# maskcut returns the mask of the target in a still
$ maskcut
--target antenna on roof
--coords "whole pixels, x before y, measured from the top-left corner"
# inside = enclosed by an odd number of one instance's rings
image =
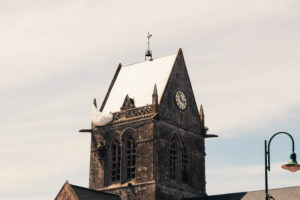
[[[147,38],[148,40],[147,45],[148,43],[148,47],[145,53],[145,59],[146,61],[148,56],[149,57],[151,58],[148,60],[152,61],[153,60],[152,57],[152,51],[150,49],[150,42],[149,42],[151,37],[153,36],[148,32]]]

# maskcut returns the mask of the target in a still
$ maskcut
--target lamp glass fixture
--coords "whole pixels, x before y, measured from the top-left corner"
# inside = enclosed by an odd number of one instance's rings
[[[296,155],[297,154],[293,153],[290,155],[290,159],[288,163],[281,166],[282,168],[290,171],[291,172],[295,172],[299,170],[300,170],[300,166],[297,161],[296,159]]]

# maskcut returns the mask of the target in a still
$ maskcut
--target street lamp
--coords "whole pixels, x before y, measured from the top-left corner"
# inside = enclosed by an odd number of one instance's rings
[[[272,136],[267,145],[267,141],[265,139],[265,190],[266,200],[269,200],[271,196],[268,193],[268,171],[270,171],[270,144],[273,138],[279,134],[284,134],[290,137],[292,141],[292,154],[290,155],[290,159],[288,163],[284,165],[282,165],[282,168],[290,171],[291,172],[295,172],[299,170],[300,170],[300,166],[297,162],[296,157],[296,155],[294,151],[294,140],[292,136],[289,133],[285,132],[278,132]]]

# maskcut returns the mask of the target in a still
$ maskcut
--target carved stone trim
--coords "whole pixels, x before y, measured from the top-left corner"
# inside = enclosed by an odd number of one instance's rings
[[[119,112],[112,113],[113,115],[113,119],[112,124],[117,124],[131,121],[140,119],[149,118],[153,117],[156,113],[154,113],[152,109],[152,105],[151,105],[142,106],[142,107],[127,109],[128,110],[123,110]]]

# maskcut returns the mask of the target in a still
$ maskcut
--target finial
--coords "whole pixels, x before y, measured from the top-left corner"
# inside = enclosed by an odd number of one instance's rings
[[[150,57],[150,59],[148,60],[152,61],[153,60],[152,57],[152,51],[150,49],[150,38],[153,36],[149,33],[149,31],[147,36],[148,42],[147,40],[148,47],[145,53],[145,59],[146,61],[147,57]]]
[[[131,98],[127,95],[129,94],[127,94],[124,100],[122,107],[119,109],[124,110],[126,110],[131,108],[135,108],[135,106],[134,99]]]
[[[93,100],[93,104],[97,110],[97,102],[95,97]],[[96,129],[96,127],[93,122],[92,120],[91,123],[91,129],[94,130]],[[93,110],[92,112],[92,119],[93,117]]]
[[[200,110],[200,114],[199,112],[200,116],[200,119],[204,126],[205,115],[204,114],[203,106],[201,103]]]
[[[94,98],[93,103],[97,109],[97,103],[96,98]]]
[[[157,95],[157,88],[156,83],[154,86],[153,95]]]
[[[152,97],[152,110],[153,112],[157,112],[158,108],[158,98],[157,87],[155,83],[153,92]]]

